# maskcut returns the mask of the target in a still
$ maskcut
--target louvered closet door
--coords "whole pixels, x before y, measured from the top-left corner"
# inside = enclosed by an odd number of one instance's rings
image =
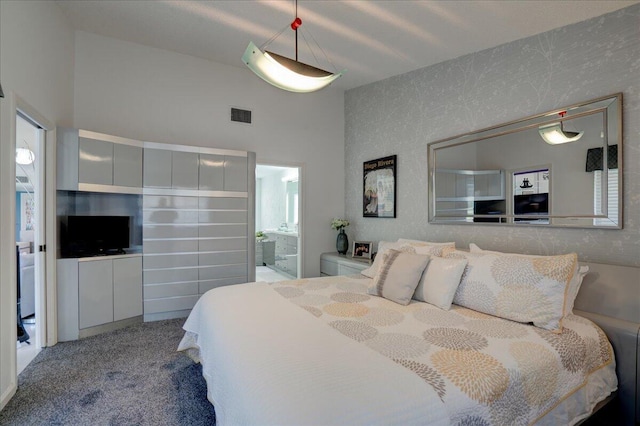
[[[198,274],[198,196],[143,195],[143,291],[145,320],[151,320],[170,312],[177,312],[191,309],[199,297]]]
[[[215,287],[248,282],[254,271],[253,267],[255,245],[253,204],[254,188],[249,182],[255,181],[255,154],[249,153],[243,157],[241,153],[233,152],[231,156],[227,152],[212,149],[207,152],[181,154],[173,151],[173,157],[181,160],[172,163],[172,179],[182,176],[196,176],[199,183],[191,182],[189,186],[196,189],[147,187],[143,196],[143,278],[144,320],[149,321],[186,316],[202,294]],[[177,170],[183,162],[189,164],[189,173]],[[158,149],[153,149],[154,155],[148,159],[155,160]],[[222,182],[229,182],[223,190]],[[145,147],[145,168],[147,159]]]

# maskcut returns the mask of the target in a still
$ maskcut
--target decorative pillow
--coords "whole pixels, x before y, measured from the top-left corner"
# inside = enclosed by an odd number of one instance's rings
[[[385,252],[382,256],[382,263],[378,272],[373,281],[372,285],[368,290],[369,294],[377,295],[393,301],[402,305],[407,305],[410,301],[425,269],[430,260],[430,256],[413,254],[391,249]]]
[[[573,276],[569,286],[565,300],[565,314],[573,313],[574,303],[582,283],[584,276],[589,272],[589,267],[586,265],[580,266],[576,261],[576,266],[573,272]],[[534,255],[530,255],[511,253],[504,253],[496,251],[483,250],[474,243],[469,243],[470,253],[489,253],[513,255],[524,256],[524,257],[535,258],[545,257],[546,256]]]
[[[402,243],[411,245],[416,246],[423,246],[427,245],[434,246],[450,246],[455,248],[455,242],[446,242],[442,243],[434,242],[430,242],[418,240],[415,240],[399,238],[397,241],[398,243]]]
[[[411,240],[400,240],[397,242],[391,242],[381,241],[378,246],[378,252],[371,266],[360,273],[370,278],[374,278],[376,275],[382,262],[382,257],[385,252],[390,249],[398,250],[400,251],[441,257],[445,255],[447,251],[455,249],[455,243],[430,243],[418,241],[419,245],[410,242]]]
[[[447,254],[445,258],[458,258],[467,260],[466,268],[455,295],[453,303],[481,312],[511,320],[525,323],[532,322],[535,326],[556,332],[562,332],[562,319],[568,314],[566,301],[569,291],[569,285],[576,270],[577,258],[576,253],[554,256],[526,256],[493,252],[469,253],[456,250]]]
[[[467,263],[467,259],[450,259],[438,257],[432,257],[418,284],[412,299],[429,303],[438,307],[444,310],[449,310]]]

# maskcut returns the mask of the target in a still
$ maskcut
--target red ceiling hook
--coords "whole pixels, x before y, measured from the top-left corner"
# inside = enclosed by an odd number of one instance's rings
[[[297,31],[297,30],[302,24],[301,18],[297,17],[292,21],[291,26],[292,30]]]

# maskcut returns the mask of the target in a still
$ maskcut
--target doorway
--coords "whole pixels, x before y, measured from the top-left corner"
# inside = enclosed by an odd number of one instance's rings
[[[302,167],[273,164],[256,164],[256,212],[255,216],[256,242],[256,281],[274,282],[299,278],[303,276],[302,265],[303,254],[301,249],[303,240],[302,217]]]
[[[25,114],[18,110],[16,116],[15,165],[15,189],[16,209],[15,220],[16,267],[17,337],[16,350],[18,374],[33,360],[45,344],[46,315],[44,315],[45,259],[42,249],[44,245],[44,222],[45,215],[44,176],[45,130]]]

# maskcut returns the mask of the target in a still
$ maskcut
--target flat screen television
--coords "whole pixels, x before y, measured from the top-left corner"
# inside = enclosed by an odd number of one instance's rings
[[[549,215],[548,198],[548,193],[539,193],[541,194],[519,195],[514,195],[514,215]]]
[[[130,216],[67,216],[66,227],[63,227],[61,235],[61,247],[64,255],[70,257],[76,257],[91,256],[124,253],[125,249],[129,248],[130,242]]]

